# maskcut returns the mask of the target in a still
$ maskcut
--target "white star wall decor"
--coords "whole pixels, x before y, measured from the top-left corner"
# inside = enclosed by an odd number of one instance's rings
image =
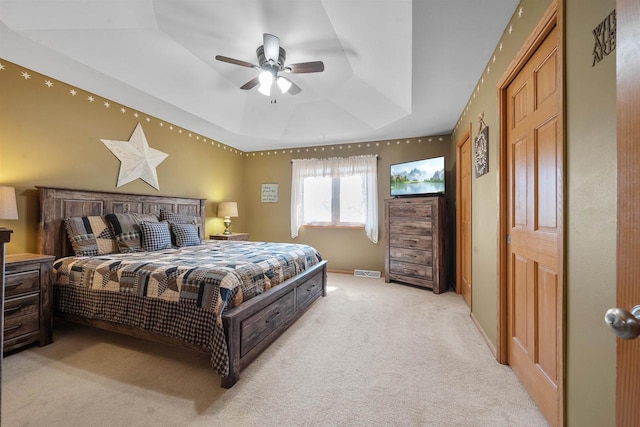
[[[158,190],[159,188],[156,167],[169,156],[168,154],[149,147],[146,137],[141,126],[139,122],[128,141],[100,139],[107,147],[121,162],[117,185],[119,187],[135,180],[139,178]]]

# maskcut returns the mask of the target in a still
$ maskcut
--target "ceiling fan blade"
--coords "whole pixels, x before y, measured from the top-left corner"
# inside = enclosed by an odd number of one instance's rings
[[[268,33],[263,33],[263,39],[264,53],[267,60],[271,60],[275,63],[277,63],[279,58],[280,50],[280,43],[279,38],[273,35]]]
[[[220,55],[216,55],[215,59],[220,61],[229,63],[233,64],[250,68],[258,68],[258,66],[245,61],[240,60]]]
[[[293,73],[309,73],[320,72],[324,71],[324,65],[322,61],[315,61],[311,62],[307,62],[303,63],[291,64],[286,67],[286,71]]]
[[[256,77],[250,80],[240,87],[240,89],[247,90],[251,89],[259,84],[259,77]]]
[[[291,84],[291,86],[287,92],[288,93],[292,95],[296,95],[300,93],[301,92],[301,88],[295,84],[295,83],[288,79],[285,80],[288,80]],[[285,77],[280,77],[283,78]]]

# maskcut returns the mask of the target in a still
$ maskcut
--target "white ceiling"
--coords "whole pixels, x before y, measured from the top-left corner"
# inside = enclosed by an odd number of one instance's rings
[[[244,151],[248,151],[420,136],[450,134],[516,7],[519,0],[58,0],[0,0],[0,57]],[[218,54],[257,64],[255,49],[261,45],[264,31],[276,35],[287,54],[286,64],[322,60],[326,68],[322,73],[288,75],[303,91],[296,96],[287,94],[266,98],[255,88],[246,92],[238,88],[258,74],[256,70],[214,60]]]

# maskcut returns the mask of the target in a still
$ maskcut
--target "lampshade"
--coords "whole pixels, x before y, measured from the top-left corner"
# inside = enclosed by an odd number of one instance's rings
[[[274,77],[272,73],[268,71],[264,71],[259,74],[260,87],[258,88],[259,92],[266,96],[270,96],[272,84],[273,84]]]
[[[292,84],[290,81],[282,77],[278,77],[276,81],[278,86],[280,89],[282,94],[285,94],[290,88]]]
[[[10,187],[0,186],[0,219],[11,220],[17,220],[18,218],[17,204],[16,202],[15,187]]]
[[[238,217],[238,213],[237,204],[236,202],[221,202],[218,206],[217,216],[220,217]]]

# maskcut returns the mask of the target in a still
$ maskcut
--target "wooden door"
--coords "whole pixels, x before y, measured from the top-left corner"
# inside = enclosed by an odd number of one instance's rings
[[[470,307],[472,302],[471,281],[472,274],[471,269],[471,182],[472,171],[470,131],[469,129],[457,144],[457,162],[458,166],[457,179],[457,208],[456,217],[457,225],[456,230],[458,231],[457,238],[456,281],[456,289],[458,293],[461,293],[464,299]]]
[[[617,34],[616,53],[617,77],[618,181],[617,202],[617,306],[626,310],[640,304],[640,226],[640,125],[640,37],[640,3],[636,0],[617,0]],[[625,340],[617,338],[617,373],[616,422],[618,426],[640,426],[640,338]]]
[[[507,314],[508,324],[507,357],[509,363],[530,395],[552,426],[562,424],[562,294],[563,285],[562,270],[562,183],[563,141],[559,125],[559,117],[561,97],[558,46],[558,28],[554,26],[507,87],[506,135],[507,181],[508,185],[507,204]]]

